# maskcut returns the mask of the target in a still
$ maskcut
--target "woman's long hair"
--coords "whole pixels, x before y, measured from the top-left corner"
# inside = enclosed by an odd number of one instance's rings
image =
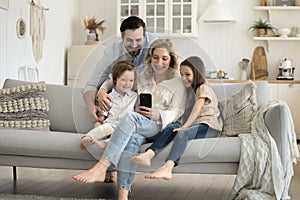
[[[178,55],[172,43],[169,39],[156,39],[151,45],[148,50],[144,60],[144,63],[148,65],[145,72],[152,76],[154,72],[152,68],[149,64],[151,64],[151,59],[153,55],[154,50],[159,48],[163,48],[167,50],[169,53],[171,59],[170,60],[170,64],[168,72],[168,79],[174,78],[175,77],[179,77],[179,69],[178,71],[179,66]]]
[[[178,58],[178,56],[173,44],[172,43],[169,39],[157,39],[152,43],[147,52],[146,56],[144,60],[144,63],[149,64],[147,63],[151,63],[151,59],[153,55],[154,50],[158,48],[164,48],[168,51],[171,58],[170,65],[169,67],[174,68],[172,69],[178,70],[179,63]]]

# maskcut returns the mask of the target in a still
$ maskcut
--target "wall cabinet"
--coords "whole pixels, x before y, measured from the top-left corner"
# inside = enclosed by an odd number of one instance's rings
[[[117,30],[119,30],[119,27],[122,21],[129,16],[134,15],[138,16],[144,20],[147,26],[147,30],[161,36],[179,36],[181,35],[194,36],[196,30],[195,26],[196,22],[195,15],[196,17],[196,7],[197,1],[193,0],[145,0],[141,1],[137,0],[119,0],[117,11],[119,17],[117,24]]]
[[[271,83],[269,84],[270,88],[272,97],[275,100],[281,100],[285,101],[288,105],[290,109],[293,119],[297,136],[297,139],[300,140],[300,108],[299,104],[300,92],[300,84],[298,83]]]
[[[97,62],[101,59],[105,46],[103,45],[73,45],[75,46],[71,46],[68,50],[67,60],[66,79],[66,85],[70,86],[83,87],[84,87],[86,81],[88,80],[91,73],[94,69],[96,66]]]

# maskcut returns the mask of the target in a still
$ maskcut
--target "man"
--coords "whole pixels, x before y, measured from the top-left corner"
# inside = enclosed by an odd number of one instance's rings
[[[99,94],[97,96],[97,92],[104,81],[108,79],[113,67],[115,63],[122,60],[131,61],[135,66],[139,66],[142,64],[148,48],[153,41],[157,39],[157,36],[146,31],[145,22],[144,24],[143,20],[135,16],[130,16],[121,23],[120,29],[122,40],[114,42],[114,43],[106,48],[103,55],[101,59],[97,64],[97,65],[86,84],[84,92],[84,96],[88,107],[90,118],[95,122],[100,120],[96,113],[100,113],[102,109],[107,110],[110,108],[110,104],[107,100],[113,101],[111,97],[107,93],[106,89],[101,89]],[[95,105],[96,95],[98,98],[99,106]]]

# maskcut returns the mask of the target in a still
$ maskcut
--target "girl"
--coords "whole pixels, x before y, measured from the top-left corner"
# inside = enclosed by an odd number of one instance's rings
[[[89,145],[95,144],[101,148],[105,148],[106,143],[103,139],[107,138],[112,134],[120,120],[125,114],[133,111],[136,102],[137,94],[136,92],[131,91],[134,84],[135,72],[135,66],[131,62],[127,61],[118,61],[115,65],[112,71],[112,75],[114,87],[110,94],[113,98],[114,101],[111,108],[107,114],[106,120],[102,115],[104,121],[100,121],[95,123],[95,128],[86,134],[81,140],[80,148],[84,148]]]
[[[120,122],[111,137],[99,162],[91,169],[73,177],[76,180],[86,183],[92,183],[98,181],[103,182],[105,177],[105,173],[110,166],[118,167],[118,176],[119,200],[127,200],[135,174],[136,165],[132,163],[130,158],[139,151],[141,144],[145,142],[147,138],[155,136],[169,123],[177,121],[183,112],[185,103],[185,88],[178,72],[178,58],[173,45],[169,39],[158,39],[152,43],[145,58],[145,63],[147,66],[143,74],[137,78],[137,85],[138,93],[148,93],[152,94],[152,108],[143,106],[139,106],[139,111],[128,113]]]
[[[223,126],[219,109],[218,108],[218,101],[215,93],[211,86],[205,81],[205,68],[202,60],[198,57],[192,56],[183,61],[180,66],[180,73],[186,87],[190,87],[196,95],[195,102],[191,112],[187,108],[187,113],[191,113],[185,121],[185,116],[182,117],[185,122],[180,128],[178,123],[171,123],[163,132],[161,136],[157,138],[151,146],[143,153],[132,158],[133,162],[141,164],[145,166],[150,166],[150,161],[156,154],[158,150],[165,146],[175,137],[173,146],[166,160],[166,164],[152,173],[146,175],[145,178],[155,179],[158,178],[162,178],[169,181],[172,177],[172,171],[174,167],[178,165],[178,163],[186,148],[188,140],[203,138],[205,138],[209,128],[221,131]]]

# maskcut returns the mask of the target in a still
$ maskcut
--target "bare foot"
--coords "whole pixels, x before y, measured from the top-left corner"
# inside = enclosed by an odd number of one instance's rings
[[[151,159],[155,156],[155,152],[151,149],[148,149],[147,151],[136,156],[133,156],[131,160],[132,160],[132,162],[139,164],[145,167],[150,167],[151,165]]]
[[[152,179],[158,179],[171,180],[172,178],[172,170],[174,166],[174,162],[173,164],[167,163],[165,165],[151,173],[146,175],[145,178]]]
[[[93,139],[89,136],[84,136],[81,140],[80,144],[80,148],[85,149],[86,147],[86,146],[94,144],[93,143]]]
[[[131,160],[132,160],[132,162],[136,163],[145,167],[150,167],[151,165],[151,158],[148,157],[146,153],[142,153],[136,156],[133,156]]]
[[[102,140],[93,140],[93,143],[99,147],[99,148],[104,149],[106,146],[107,144],[108,143]]]
[[[108,167],[103,164],[100,162],[99,162],[95,165],[89,170],[85,171],[82,173],[78,175],[73,176],[72,178],[75,180],[85,183],[103,182],[104,182],[106,174],[106,171]]]
[[[118,196],[118,200],[128,200],[128,197],[129,191],[125,189],[119,189]]]
[[[103,124],[100,122],[95,122],[94,127],[95,128]]]

